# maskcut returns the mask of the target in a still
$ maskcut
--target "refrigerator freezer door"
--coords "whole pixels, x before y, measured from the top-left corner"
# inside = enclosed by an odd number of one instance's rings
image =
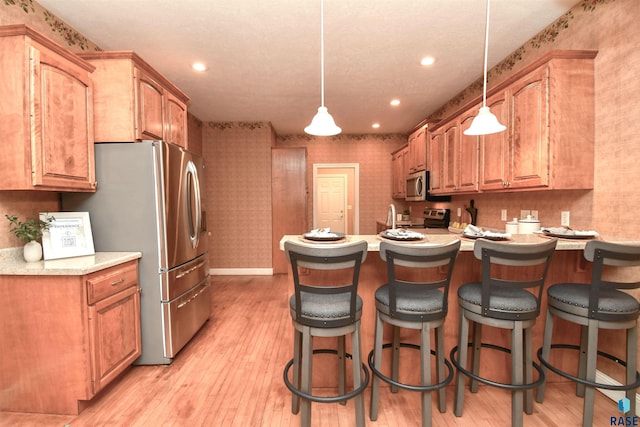
[[[169,358],[173,358],[195,334],[209,318],[211,309],[211,301],[209,279],[208,278],[199,284],[190,291],[173,301],[162,304],[163,308],[163,318],[165,334],[165,357]]]

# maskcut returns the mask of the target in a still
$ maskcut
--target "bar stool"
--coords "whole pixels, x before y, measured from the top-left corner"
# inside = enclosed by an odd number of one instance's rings
[[[538,357],[544,370],[549,369],[559,375],[576,382],[576,394],[584,397],[583,426],[592,426],[594,411],[594,388],[625,391],[629,406],[625,413],[632,416],[636,414],[636,390],[640,384],[640,375],[637,371],[637,321],[640,311],[640,305],[634,297],[620,290],[640,288],[640,281],[630,282],[629,277],[638,278],[638,271],[632,272],[631,276],[624,276],[626,267],[640,267],[640,246],[621,244],[592,240],[587,243],[584,250],[584,258],[592,263],[591,284],[565,283],[552,285],[547,289],[548,303],[542,348],[538,349]],[[626,329],[626,362],[610,354],[598,350],[598,329]],[[620,385],[603,384],[595,382],[597,356],[602,356],[626,367],[626,384]],[[552,344],[554,316],[579,325],[581,330],[579,346],[567,344]],[[549,362],[550,350],[556,348],[579,350],[577,377],[554,366]],[[545,388],[543,384],[537,391],[537,402],[543,402]],[[605,280],[603,274],[609,277],[614,273],[620,281]]]
[[[366,241],[343,244],[306,244],[287,241],[284,245],[286,256],[291,265],[294,285],[294,292],[289,301],[290,310],[294,332],[294,357],[286,365],[284,371],[284,382],[292,393],[292,412],[298,414],[302,398],[301,426],[309,426],[311,421],[311,402],[327,403],[334,402],[344,402],[355,397],[356,425],[364,427],[364,402],[362,393],[369,383],[369,373],[367,367],[362,363],[360,345],[360,322],[362,310],[362,300],[357,293],[358,283],[361,263],[366,259],[368,245]],[[312,395],[312,357],[318,353],[329,353],[338,355],[338,395],[326,397]],[[350,273],[348,279],[334,277],[321,285],[301,283],[301,275],[305,274],[304,269],[317,270],[344,270]],[[327,349],[313,349],[313,337],[338,337],[337,350]],[[346,375],[345,357],[353,359],[353,391],[346,392],[345,379]],[[345,339],[347,334],[351,335],[351,354],[345,353]],[[293,366],[293,382],[289,381],[289,371]],[[361,380],[363,371],[365,378]]]
[[[374,348],[368,355],[368,363],[373,375],[371,397],[370,419],[376,421],[378,414],[380,379],[392,385],[392,392],[397,392],[397,387],[422,393],[422,426],[431,426],[431,391],[438,390],[439,412],[446,412],[445,386],[453,379],[453,367],[445,358],[443,326],[448,309],[448,291],[454,263],[461,244],[460,240],[455,240],[449,244],[432,246],[402,245],[384,241],[380,243],[380,257],[387,263],[388,283],[375,290],[376,318]],[[400,347],[406,347],[420,350],[421,374],[421,385],[409,385],[398,381]],[[399,342],[400,328],[420,329],[420,345]],[[391,378],[381,373],[383,348],[393,348],[391,356]],[[414,279],[412,275],[410,280],[402,280],[398,278],[397,265],[421,271],[420,279]],[[393,342],[383,345],[383,322],[392,325]],[[436,355],[436,371],[437,383],[432,384],[430,354]],[[435,329],[436,348],[433,352],[430,347],[430,332]],[[445,378],[445,363],[449,374]]]
[[[512,426],[523,426],[523,409],[530,415],[533,410],[533,400],[532,389],[544,382],[544,375],[539,365],[533,363],[532,329],[539,314],[542,291],[550,262],[556,246],[556,239],[534,244],[510,244],[478,239],[474,246],[474,256],[482,262],[482,281],[461,285],[458,291],[458,300],[460,312],[459,335],[459,344],[451,350],[450,357],[456,368],[456,380],[454,410],[455,415],[461,417],[463,410],[465,376],[471,378],[471,392],[477,392],[478,382],[512,391]],[[501,383],[479,375],[481,347],[511,353],[511,383]],[[511,330],[511,349],[482,342],[482,325]],[[467,370],[467,348],[472,347],[472,370]],[[468,344],[469,321],[473,322],[473,341]],[[533,381],[533,366],[539,374],[537,381]],[[459,351],[459,359],[455,358]]]

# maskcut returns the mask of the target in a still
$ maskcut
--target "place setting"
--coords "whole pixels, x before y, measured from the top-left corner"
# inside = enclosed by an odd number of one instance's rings
[[[346,238],[346,234],[339,232],[333,232],[328,228],[316,228],[318,229],[313,229],[307,232],[302,235],[302,240],[313,243],[332,243],[343,242]]]
[[[380,237],[385,239],[397,241],[405,241],[416,242],[421,241],[425,239],[425,235],[408,229],[400,228],[394,229],[388,229],[381,232],[379,234]]]
[[[592,230],[575,230],[570,227],[564,226],[559,227],[545,227],[541,228],[540,233],[545,236],[552,237],[568,239],[593,239],[598,237],[599,235],[596,231]]]

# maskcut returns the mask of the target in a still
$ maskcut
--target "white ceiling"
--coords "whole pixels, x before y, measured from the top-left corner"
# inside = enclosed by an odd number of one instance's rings
[[[190,96],[189,110],[202,121],[270,121],[278,134],[301,134],[320,105],[320,0],[37,0],[46,8],[105,50],[133,50]],[[325,0],[325,104],[344,133],[405,133],[482,75],[486,2],[482,0]],[[496,64],[576,4],[580,0],[492,0],[489,46],[489,67]],[[189,68],[194,61],[202,61],[210,68],[199,75]],[[434,56],[437,62],[428,69],[418,63],[426,55]],[[388,106],[392,98],[401,99],[401,106],[394,108]],[[373,121],[382,124],[378,131],[371,128]]]

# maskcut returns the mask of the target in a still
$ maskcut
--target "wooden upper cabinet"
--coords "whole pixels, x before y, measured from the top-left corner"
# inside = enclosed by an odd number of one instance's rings
[[[427,146],[427,126],[422,126],[411,134],[408,139],[409,153],[409,168],[408,173],[426,170]]]
[[[164,90],[161,85],[150,76],[138,67],[134,67],[135,97],[136,124],[135,128],[137,140],[164,140],[164,123],[165,99]]]
[[[427,168],[430,172],[430,193],[447,195],[483,191],[501,191],[555,189],[593,189],[595,132],[594,125],[594,65],[595,51],[552,51],[489,91],[487,105],[500,122],[507,127],[506,131],[482,136],[464,136],[464,130],[468,129],[481,104],[468,107],[444,120],[442,124],[429,131],[428,142]]]
[[[473,120],[477,114],[478,108],[474,107],[460,117],[459,126],[459,160],[457,164],[458,168],[457,179],[457,188],[458,192],[474,192],[478,191],[479,185],[479,136],[464,135],[464,131],[469,128]]]
[[[404,199],[406,195],[406,177],[409,172],[408,166],[409,160],[409,148],[408,145],[392,153],[392,197],[396,199]]]
[[[95,172],[93,138],[92,83],[90,77],[93,67],[82,59],[25,25],[0,26],[0,72],[3,82],[0,88],[4,124],[0,128],[0,141],[3,153],[0,160],[0,190],[95,191]]]
[[[442,163],[443,167],[442,173],[443,181],[442,183],[444,191],[448,193],[457,191],[458,185],[459,159],[459,150],[460,138],[458,120],[454,120],[447,123],[443,126],[443,131],[444,143],[443,154],[444,158]]]
[[[509,165],[511,172],[506,186],[510,189],[549,186],[549,132],[548,97],[549,67],[544,67],[532,72],[514,83],[509,90],[510,115],[509,119],[510,157]]]
[[[187,104],[190,98],[135,53],[130,51],[111,51],[78,54],[97,68],[93,74],[94,86],[95,142],[134,142],[144,140],[164,140],[188,148],[187,115]]]
[[[440,194],[445,193],[443,182],[444,158],[445,147],[444,126],[429,133],[428,150],[428,161],[427,166],[430,173],[429,180],[429,189],[431,194]]]
[[[476,192],[478,188],[478,136],[464,136],[463,131],[468,128],[478,109],[474,108],[468,112],[445,123],[430,133],[428,148],[428,159],[427,168],[430,172],[430,186],[432,194],[456,194]]]
[[[188,135],[187,112],[187,108],[185,104],[169,92],[167,95],[167,106],[166,111],[167,117],[166,121],[165,140],[167,141],[187,148]]]
[[[508,127],[506,131],[478,137],[480,146],[480,190],[502,190],[506,188],[506,184],[509,180],[509,164],[511,159],[510,155],[509,136],[510,129]],[[492,96],[487,99],[487,105],[500,123],[508,126],[509,111],[506,91],[502,91]]]
[[[490,97],[487,103],[500,122],[508,126],[505,132],[481,137],[481,159],[482,169],[480,187],[482,191],[501,190],[557,189],[593,189],[595,131],[594,126],[594,68],[593,61],[596,51],[560,51],[551,53],[514,76],[502,90]]]

